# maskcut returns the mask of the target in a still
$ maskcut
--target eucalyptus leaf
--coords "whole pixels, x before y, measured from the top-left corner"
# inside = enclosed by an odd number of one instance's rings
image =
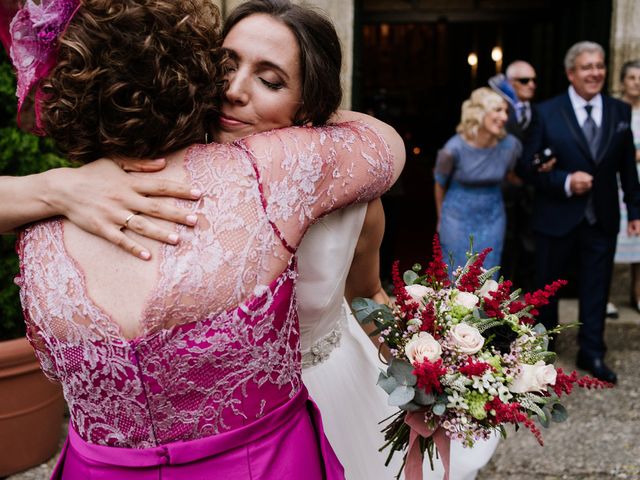
[[[403,385],[399,385],[388,397],[388,404],[391,406],[396,406],[398,407],[404,404],[406,404],[412,401],[414,397],[415,392],[414,388],[407,386]]]
[[[412,386],[416,385],[417,379],[413,373],[414,368],[412,365],[405,361],[393,358],[389,367],[388,366],[387,375],[395,378],[399,385]]]
[[[387,394],[391,394],[395,389],[398,385],[398,383],[394,377],[387,376],[385,372],[380,372],[377,383]]]
[[[424,407],[421,405],[419,405],[412,401],[411,402],[399,406],[400,409],[406,411],[418,411],[422,409]]]
[[[548,428],[550,424],[550,413],[547,408],[540,409],[542,410],[543,415],[538,415],[537,417],[540,423],[544,428]]]
[[[355,310],[359,310],[367,306],[371,300],[367,298],[360,297],[356,297],[352,300],[351,305],[351,307]]]
[[[413,401],[423,406],[426,406],[434,404],[436,400],[434,395],[430,393],[428,395],[423,389],[416,389],[416,394]]]
[[[551,417],[554,422],[559,422],[557,423],[564,422],[568,417],[568,413],[566,409],[562,404],[556,403],[556,405],[555,403],[551,412]]]
[[[442,403],[437,403],[433,406],[433,410],[432,410],[435,415],[440,416],[444,414],[446,410],[446,404]]]
[[[533,330],[536,333],[540,335],[542,335],[546,333],[547,331],[546,327],[541,323],[538,323],[534,325]]]
[[[381,316],[385,320],[393,320],[393,316],[389,307],[385,305],[381,305],[374,301],[368,298],[356,297],[351,303],[354,315],[358,322],[362,324],[368,323]]]
[[[406,271],[405,271],[403,275],[403,279],[406,285],[412,285],[419,278],[418,274],[414,271],[410,270]]]

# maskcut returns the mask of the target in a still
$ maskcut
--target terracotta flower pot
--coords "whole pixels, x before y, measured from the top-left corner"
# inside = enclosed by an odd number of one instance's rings
[[[19,339],[0,342],[0,478],[43,463],[56,453],[60,440],[62,422],[64,410],[64,402],[60,386],[48,380],[41,371],[33,351],[25,337]]]

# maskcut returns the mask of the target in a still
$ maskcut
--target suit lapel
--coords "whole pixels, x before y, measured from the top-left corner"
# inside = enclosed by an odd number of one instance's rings
[[[607,151],[613,135],[613,125],[614,123],[611,118],[613,114],[610,98],[602,95],[602,101],[603,111],[601,127],[602,133],[597,156],[597,163],[599,164],[602,160],[602,158]]]
[[[563,117],[567,125],[577,144],[587,158],[594,161],[582,129],[578,123],[575,113],[568,94],[567,92],[563,96],[560,108]]]

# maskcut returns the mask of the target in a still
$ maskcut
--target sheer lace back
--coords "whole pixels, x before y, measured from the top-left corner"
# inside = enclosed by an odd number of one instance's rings
[[[291,129],[252,137],[236,145],[196,145],[187,152],[183,164],[193,184],[204,192],[202,200],[192,207],[200,218],[197,228],[181,231],[182,241],[178,246],[162,246],[157,281],[140,319],[139,334],[135,339],[126,339],[110,315],[90,299],[82,268],[65,249],[62,222],[58,220],[39,223],[25,230],[20,238],[21,274],[18,280],[30,338],[47,376],[62,382],[74,425],[80,436],[93,443],[141,448],[173,441],[198,438],[235,428],[253,420],[285,402],[300,389],[300,360],[298,327],[294,304],[294,273],[292,253],[309,224],[322,214],[355,201],[368,201],[388,187],[392,172],[392,160],[383,140],[372,129],[358,123],[320,129]]]

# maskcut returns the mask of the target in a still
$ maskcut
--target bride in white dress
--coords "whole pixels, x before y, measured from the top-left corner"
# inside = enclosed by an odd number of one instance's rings
[[[330,214],[311,227],[298,250],[298,266],[299,276],[297,292],[303,359],[303,381],[323,414],[324,431],[345,469],[346,478],[350,480],[388,480],[393,478],[400,468],[400,457],[394,458],[389,467],[384,466],[386,454],[378,452],[384,441],[379,422],[394,413],[396,409],[387,405],[387,394],[376,385],[379,368],[384,366],[378,359],[377,349],[353,317],[344,298],[346,281],[367,211],[367,205],[354,205],[346,209]],[[381,204],[372,204],[370,210],[381,210]],[[380,217],[370,211],[368,216],[375,221]]]
[[[367,212],[367,205],[355,205],[324,217],[310,229],[297,251],[299,276],[297,290],[303,357],[303,381],[322,412],[325,432],[343,466],[348,480],[392,480],[401,466],[400,454],[396,454],[388,467],[383,466],[388,453],[377,451],[385,442],[378,422],[397,412],[396,407],[387,406],[387,394],[376,385],[379,368],[384,368],[375,345],[353,317],[344,298],[345,289],[355,251],[366,216],[369,224],[379,221],[378,205],[372,201]],[[474,480],[479,469],[488,462],[498,443],[498,436],[479,443],[473,449],[463,448],[459,442],[452,442],[450,480]],[[430,467],[429,460],[425,459],[423,476],[427,479],[443,479],[444,470],[439,459],[434,459],[434,471]],[[358,251],[357,264],[373,264],[377,273],[377,249],[368,248]],[[364,231],[370,245],[379,245],[379,240],[369,233],[375,229],[365,224]],[[350,283],[361,280],[366,284],[375,284],[377,278],[359,278],[360,268],[354,277],[349,278]],[[351,292],[359,288],[357,283],[346,289]],[[375,288],[368,296],[376,293]]]

